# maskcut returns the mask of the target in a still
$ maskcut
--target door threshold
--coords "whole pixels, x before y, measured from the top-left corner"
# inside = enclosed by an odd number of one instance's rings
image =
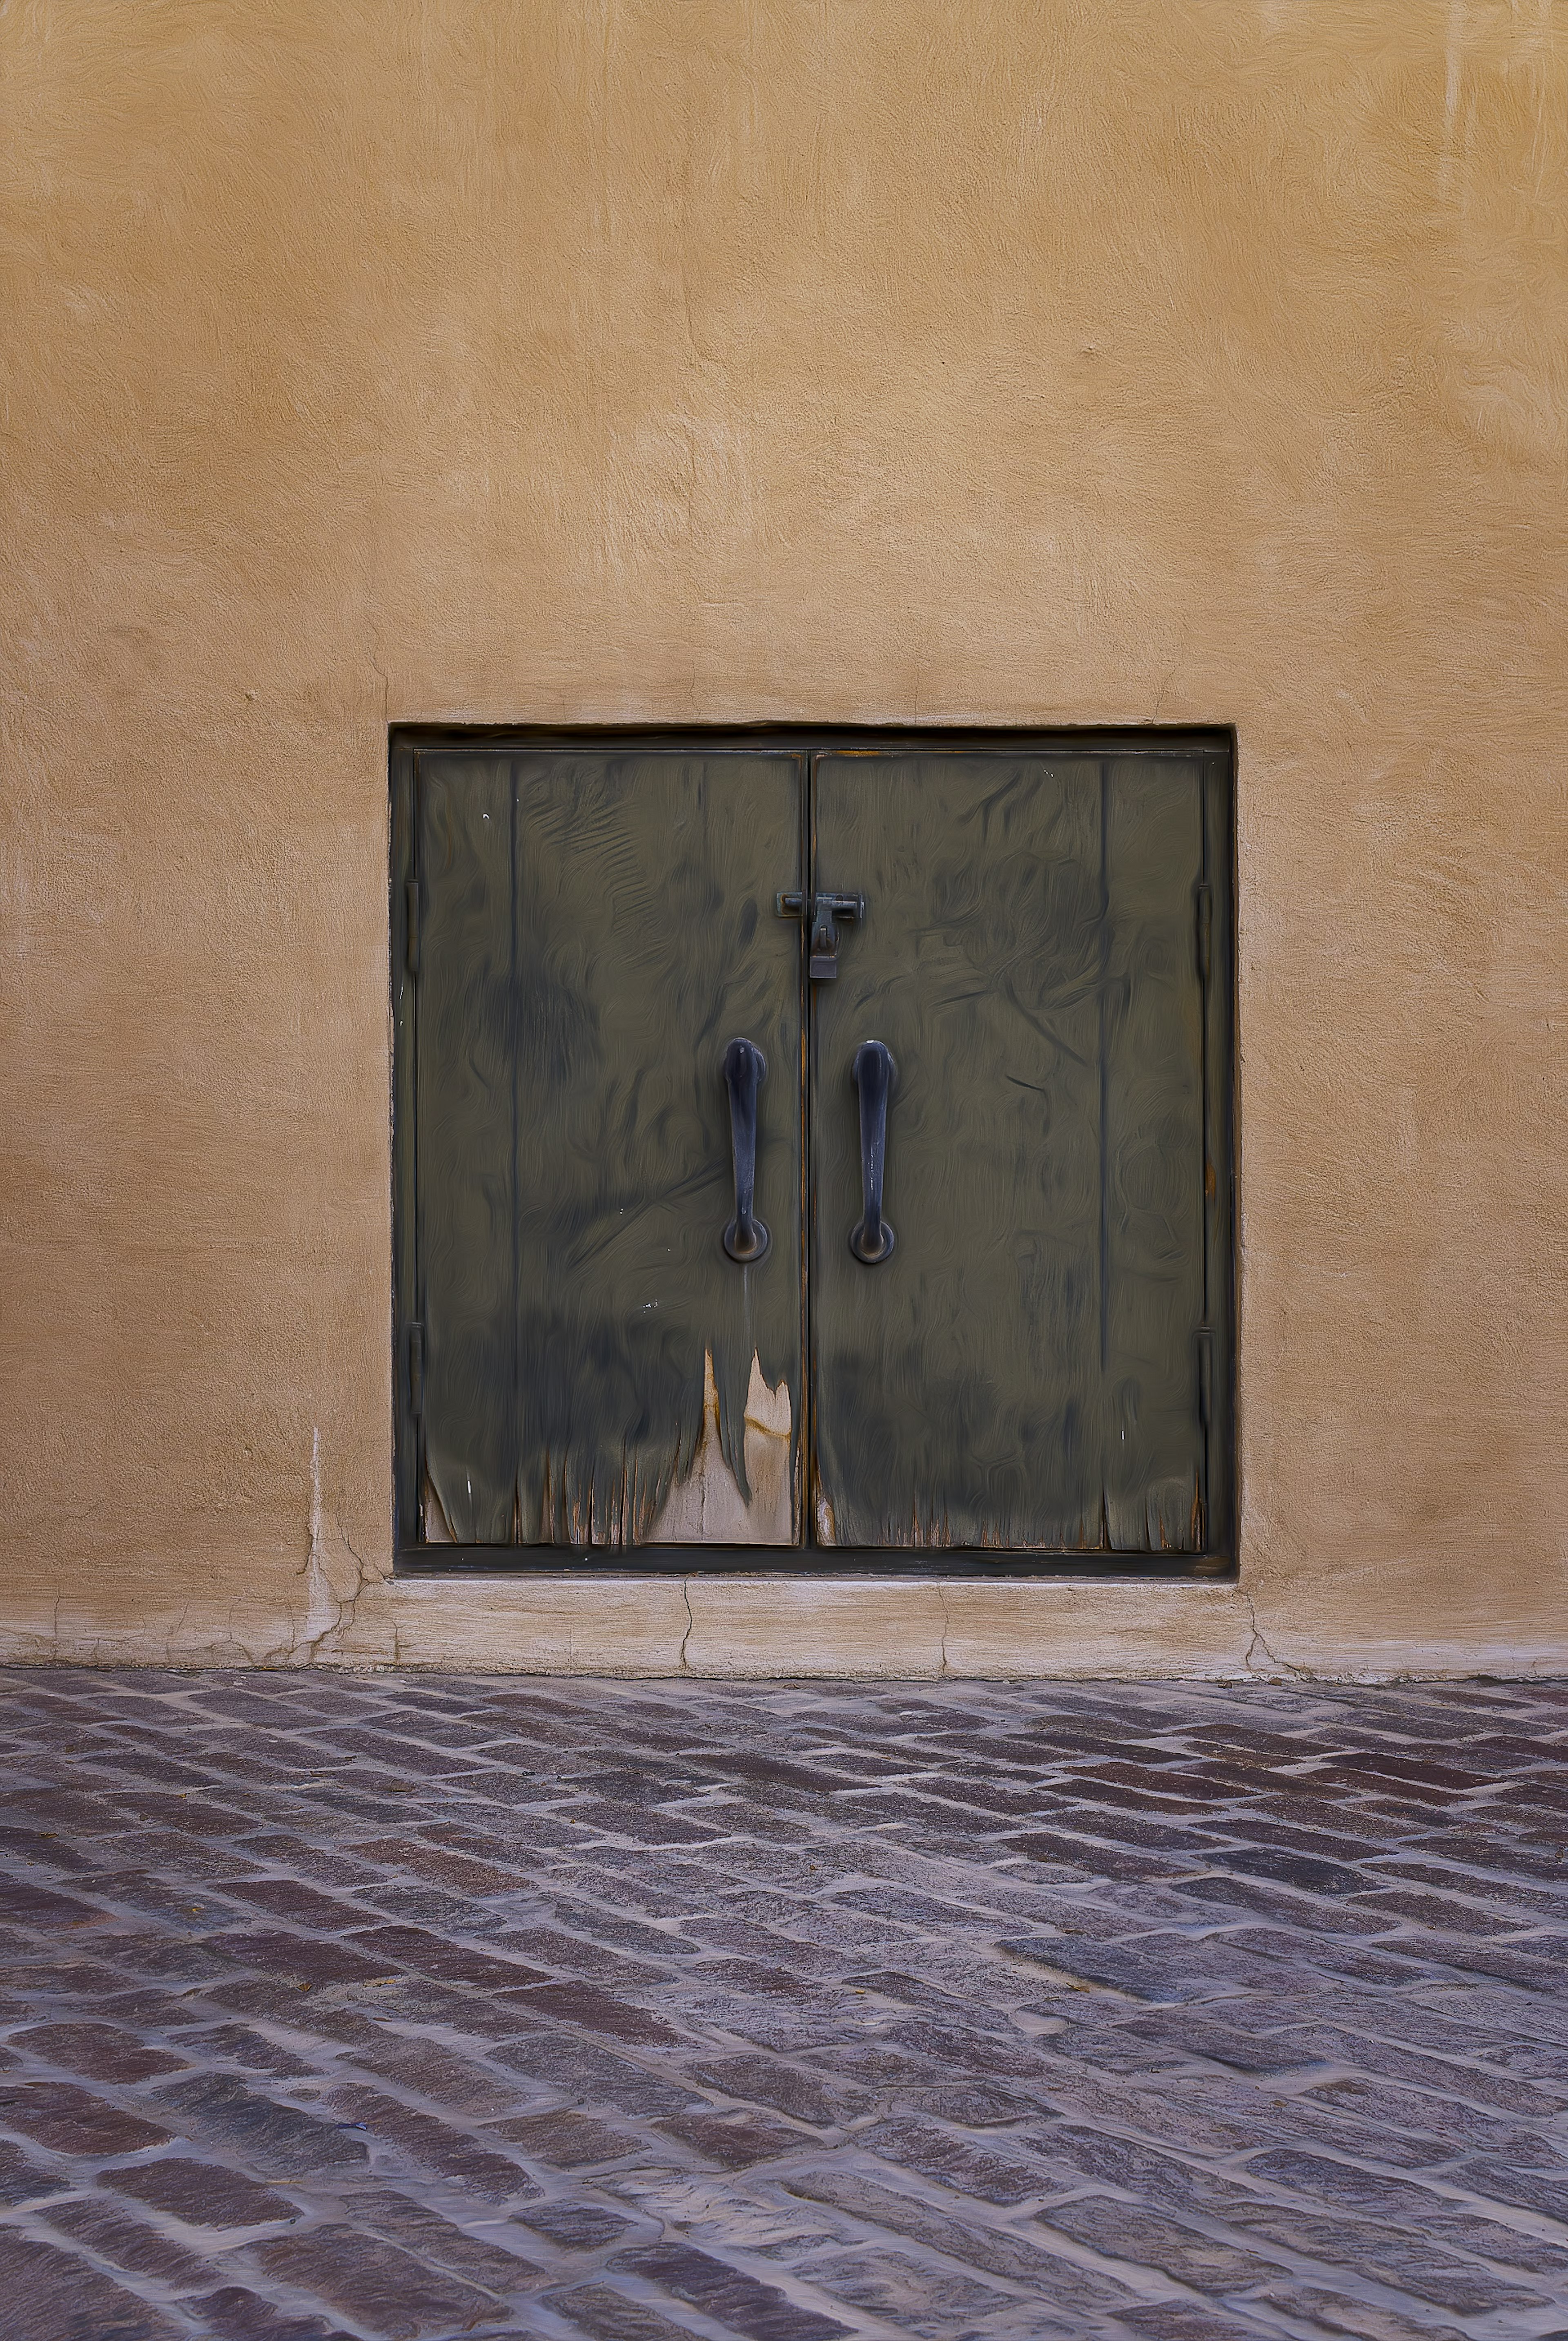
[[[502,1548],[452,1546],[417,1548],[396,1555],[394,1577],[428,1579],[458,1576],[645,1579],[730,1574],[780,1579],[1064,1579],[1096,1581],[1236,1580],[1238,1567],[1234,1557],[1221,1554],[1110,1552],[997,1553],[979,1549],[872,1549],[804,1551],[758,1547],[642,1547],[631,1557],[624,1547],[586,1550],[567,1547]]]

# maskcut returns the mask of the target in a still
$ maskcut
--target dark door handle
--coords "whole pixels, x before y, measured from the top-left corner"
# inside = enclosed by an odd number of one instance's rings
[[[887,1260],[895,1247],[895,1230],[882,1217],[888,1096],[897,1081],[897,1065],[888,1048],[878,1040],[862,1042],[854,1054],[852,1072],[858,1097],[863,1217],[849,1235],[850,1250],[865,1265],[876,1265]]]
[[[745,1038],[735,1038],[727,1045],[721,1071],[729,1094],[736,1212],[722,1235],[723,1249],[732,1260],[746,1267],[761,1261],[770,1244],[769,1230],[754,1215],[755,1172],[759,1091],[767,1072],[766,1060],[760,1049]]]

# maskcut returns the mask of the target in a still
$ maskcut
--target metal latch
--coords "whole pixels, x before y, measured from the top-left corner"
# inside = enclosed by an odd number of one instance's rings
[[[839,971],[837,920],[863,921],[867,907],[865,894],[807,893],[794,892],[776,895],[776,912],[779,915],[806,915],[809,923],[809,975],[811,981],[836,980]]]

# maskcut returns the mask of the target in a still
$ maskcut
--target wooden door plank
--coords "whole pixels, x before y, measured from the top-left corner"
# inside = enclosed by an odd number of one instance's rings
[[[515,1437],[517,1394],[514,1090],[510,1038],[516,983],[513,865],[514,788],[506,759],[422,757],[415,784],[420,942],[416,1079],[416,1158],[418,1246],[424,1331],[424,1416],[428,1531],[461,1543],[500,1544],[512,1539],[516,1496]]]
[[[1116,1550],[1198,1550],[1204,1543],[1202,1433],[1197,1411],[1197,1330],[1204,1314],[1203,1001],[1196,954],[1196,892],[1204,856],[1200,768],[1124,756],[1106,764],[1107,977],[1105,991],[1104,1342],[1102,1359],[1107,1542]]]

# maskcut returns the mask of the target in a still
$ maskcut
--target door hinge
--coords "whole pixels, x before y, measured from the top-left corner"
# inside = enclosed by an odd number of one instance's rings
[[[1206,984],[1210,977],[1212,954],[1213,888],[1204,882],[1196,888],[1196,941],[1197,971],[1201,980]]]
[[[1200,1425],[1206,1430],[1211,1427],[1213,1411],[1213,1330],[1208,1327],[1200,1327],[1197,1331],[1197,1402]]]
[[[409,881],[405,886],[406,930],[405,957],[408,972],[416,978],[420,971],[420,888],[417,881]]]
[[[424,1330],[422,1323],[414,1322],[408,1326],[408,1386],[410,1411],[415,1419],[422,1416],[424,1398]]]

